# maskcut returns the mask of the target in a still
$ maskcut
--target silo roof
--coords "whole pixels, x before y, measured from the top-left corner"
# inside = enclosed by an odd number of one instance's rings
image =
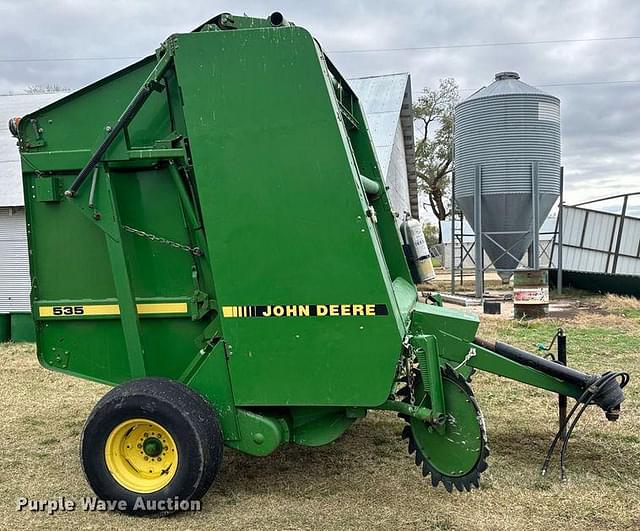
[[[7,123],[11,118],[24,115],[47,105],[59,99],[69,93],[59,93],[4,95],[0,96],[0,207],[15,207],[24,205],[20,157],[17,145],[17,139],[12,136],[8,129]]]
[[[489,85],[480,89],[464,100],[462,103],[487,97],[489,97],[518,94],[523,95],[542,95],[558,99],[537,88],[523,82],[519,79],[519,75],[515,72],[500,72],[496,74],[494,82]]]

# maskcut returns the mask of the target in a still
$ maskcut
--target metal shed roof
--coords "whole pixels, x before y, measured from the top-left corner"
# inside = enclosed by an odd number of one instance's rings
[[[403,130],[404,145],[411,210],[411,215],[417,219],[419,215],[418,196],[415,168],[415,152],[413,126],[413,111],[411,91],[411,79],[408,73],[384,75],[356,78],[347,80],[363,106],[374,145],[383,176],[386,178],[391,160],[391,154],[399,119]]]
[[[45,106],[66,95],[68,93],[51,93],[47,94],[28,95],[24,94],[0,96],[0,207],[24,206],[20,161],[16,140],[10,133],[7,126],[9,119],[17,116],[21,116]]]

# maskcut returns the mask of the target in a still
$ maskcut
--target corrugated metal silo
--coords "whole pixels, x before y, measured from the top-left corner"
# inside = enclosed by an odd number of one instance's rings
[[[478,234],[477,224],[481,219],[482,246],[503,280],[509,279],[556,201],[560,192],[560,100],[522,82],[516,72],[500,72],[490,86],[481,89],[458,105],[455,112],[455,200],[474,230]],[[480,201],[476,200],[476,192],[480,190]]]

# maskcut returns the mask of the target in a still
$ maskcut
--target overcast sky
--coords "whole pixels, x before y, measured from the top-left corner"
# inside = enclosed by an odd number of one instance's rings
[[[370,0],[331,1],[223,2],[192,0],[185,2],[162,0],[19,0],[0,0],[0,59],[115,57],[140,57],[151,53],[168,34],[189,30],[222,10],[261,17],[277,9],[297,24],[309,29],[328,51],[414,47],[438,45],[634,36],[640,37],[640,2],[615,0],[412,1],[385,2]],[[442,77],[455,77],[465,95],[491,82],[496,71],[517,70],[523,81],[535,85],[614,81],[640,81],[640,38],[616,41],[362,53],[329,53],[345,77],[410,71],[415,95],[425,86],[435,86]],[[640,189],[640,82],[541,87],[561,99],[566,193],[568,203]],[[102,61],[0,62],[0,93],[19,91],[32,84],[58,83],[74,90],[133,61],[119,59]]]

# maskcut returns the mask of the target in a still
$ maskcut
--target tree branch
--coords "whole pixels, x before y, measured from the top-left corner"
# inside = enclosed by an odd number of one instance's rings
[[[425,88],[417,103],[414,107],[414,115],[416,123],[423,126],[424,130],[416,136],[416,157],[417,175],[421,189],[428,195],[430,207],[436,217],[442,221],[450,213],[445,204],[445,199],[450,180],[447,178],[452,174],[453,132],[453,113],[458,97],[458,86],[453,78],[441,79],[437,89]],[[430,135],[431,125],[438,126],[434,133]]]

